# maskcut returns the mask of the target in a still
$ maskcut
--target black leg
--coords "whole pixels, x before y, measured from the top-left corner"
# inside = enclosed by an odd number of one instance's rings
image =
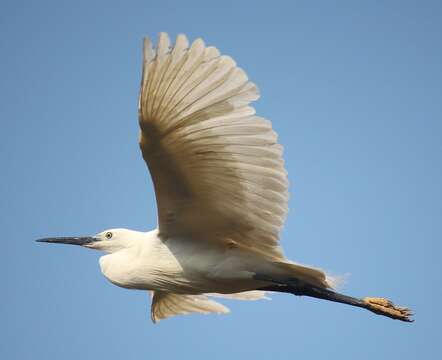
[[[386,299],[380,298],[367,298],[361,299],[341,294],[325,288],[318,287],[296,279],[275,279],[262,274],[256,274],[254,279],[274,283],[274,285],[265,286],[257,290],[272,291],[290,293],[299,296],[307,296],[326,300],[345,304],[366,309],[377,314],[389,317],[395,319],[407,322],[412,322],[413,320],[409,318],[412,314],[410,310],[406,308],[395,306],[393,303]]]

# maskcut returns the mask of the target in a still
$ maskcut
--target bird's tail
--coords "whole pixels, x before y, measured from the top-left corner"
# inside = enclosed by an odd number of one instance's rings
[[[324,288],[333,288],[340,282],[338,278],[333,277],[327,274],[323,271],[319,269],[310,267],[303,265],[297,264],[290,262],[275,262],[275,264],[282,272],[284,278],[294,278],[313,285]]]

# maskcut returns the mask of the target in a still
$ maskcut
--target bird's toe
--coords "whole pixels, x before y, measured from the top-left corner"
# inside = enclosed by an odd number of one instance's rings
[[[414,313],[409,309],[405,307],[396,306],[389,300],[384,298],[372,297],[367,297],[362,300],[367,304],[367,309],[377,314],[386,316],[395,319],[407,322],[413,322],[414,320],[410,318]]]

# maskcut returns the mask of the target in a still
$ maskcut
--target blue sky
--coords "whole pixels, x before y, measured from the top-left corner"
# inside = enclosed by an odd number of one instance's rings
[[[1,239],[3,259],[0,263],[3,278],[1,302],[0,359],[141,359],[206,359],[245,358],[266,359],[393,359],[440,358],[441,280],[442,150],[442,6],[440,1],[370,1],[216,2],[182,1],[2,1],[0,13],[1,79],[0,83]],[[155,202],[151,182],[137,146],[137,97],[140,78],[142,36],[154,36],[164,30],[174,37],[181,32],[193,39],[200,37],[234,58],[260,88],[263,97],[254,105],[260,115],[271,119],[284,147],[291,185],[290,213],[281,237],[288,258],[348,276],[342,291],[359,296],[386,296],[417,311],[415,324],[405,324],[341,305],[285,295],[274,295],[270,302],[227,302],[233,313],[227,316],[181,316],[153,325],[149,319],[150,300],[146,292],[128,291],[113,286],[101,276],[97,262],[99,253],[75,247],[36,244],[33,240],[42,236],[94,234],[106,228],[119,227],[148,230],[156,226]]]

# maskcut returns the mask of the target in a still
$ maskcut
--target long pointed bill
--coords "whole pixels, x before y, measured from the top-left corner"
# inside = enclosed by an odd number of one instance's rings
[[[38,242],[42,242],[60,244],[67,244],[84,246],[92,243],[98,241],[98,239],[94,237],[88,236],[86,237],[64,237],[44,238],[36,240]]]

